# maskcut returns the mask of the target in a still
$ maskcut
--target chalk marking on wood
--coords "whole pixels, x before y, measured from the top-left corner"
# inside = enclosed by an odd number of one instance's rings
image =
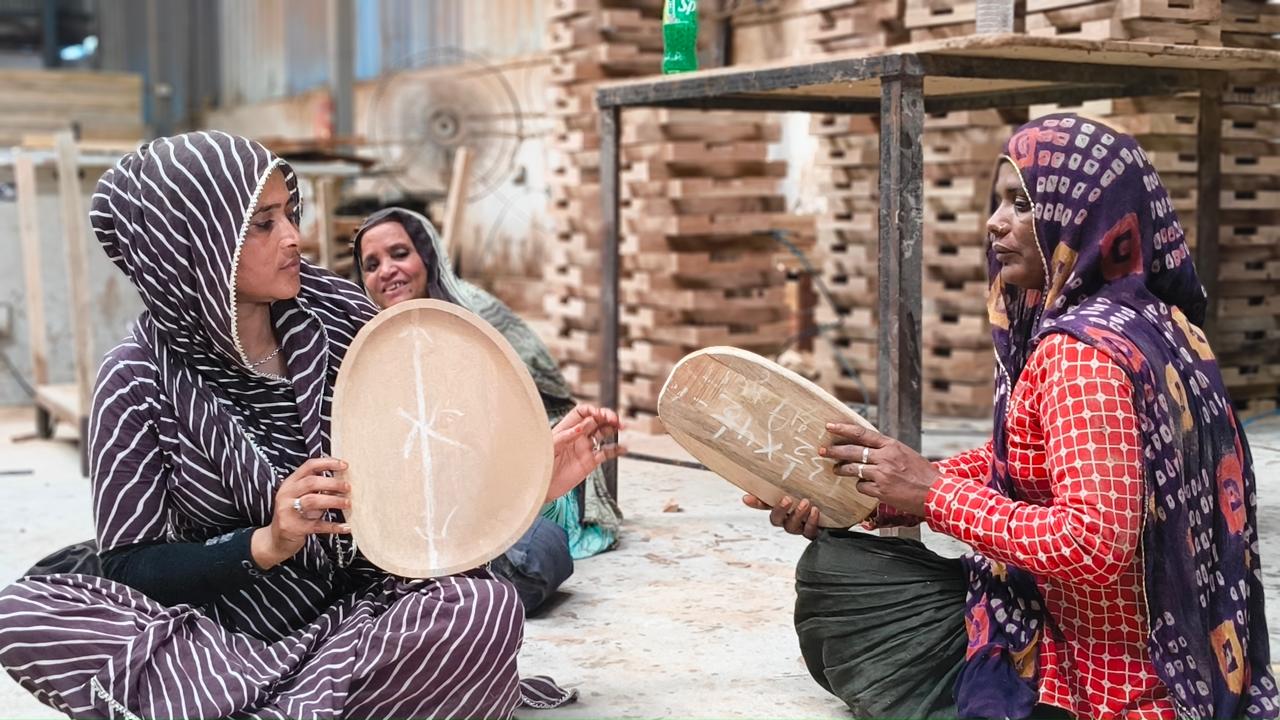
[[[435,492],[434,458],[431,444],[433,440],[457,448],[466,449],[466,445],[446,436],[436,429],[442,415],[451,418],[460,418],[466,416],[461,411],[448,409],[441,410],[438,402],[428,410],[422,363],[423,343],[435,344],[429,334],[420,327],[412,327],[401,333],[401,337],[411,336],[414,343],[413,361],[416,405],[416,416],[411,415],[402,408],[398,411],[400,416],[411,424],[403,446],[403,457],[409,459],[416,442],[418,446],[426,503],[422,524],[414,529],[426,542],[429,560],[433,565],[438,564],[438,550],[435,537],[428,532],[435,524]],[[452,508],[441,527],[440,539],[447,537],[448,526],[457,510]]]

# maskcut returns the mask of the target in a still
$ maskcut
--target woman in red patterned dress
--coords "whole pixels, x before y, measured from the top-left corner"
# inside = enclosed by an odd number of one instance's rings
[[[850,425],[830,425],[835,442],[822,451],[862,492],[882,501],[875,523],[886,525],[925,520],[933,529],[964,541],[976,552],[960,560],[943,560],[914,541],[845,532],[818,532],[816,511],[807,500],[783,499],[775,509],[748,495],[746,504],[770,511],[773,524],[813,540],[797,567],[797,629],[805,660],[813,676],[861,716],[1001,718],[1069,716],[1081,718],[1276,717],[1280,710],[1269,654],[1257,544],[1253,471],[1248,448],[1200,325],[1207,305],[1168,193],[1134,138],[1078,116],[1054,114],[1020,128],[998,161],[989,228],[989,308],[997,359],[994,435],[986,445],[933,465],[896,440]]]

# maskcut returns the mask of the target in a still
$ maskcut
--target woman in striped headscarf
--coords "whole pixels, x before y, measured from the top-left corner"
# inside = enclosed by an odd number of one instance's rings
[[[97,531],[105,577],[67,574],[27,577],[0,593],[0,663],[38,699],[75,717],[508,717],[518,704],[551,707],[573,697],[545,679],[519,680],[515,664],[524,626],[515,589],[483,569],[425,581],[405,581],[376,570],[354,550],[341,514],[350,506],[345,482],[328,475],[344,463],[328,456],[331,391],[340,362],[355,333],[377,311],[356,285],[301,261],[298,249],[299,196],[292,169],[259,144],[225,134],[201,132],[157,140],[128,155],[104,175],[93,198],[91,224],[111,259],[135,284],[146,306],[129,337],[107,355],[98,376],[88,437]],[[593,450],[589,435],[617,422],[613,414],[586,407],[557,428],[553,492],[564,492],[610,454]]]
[[[533,377],[551,423],[557,423],[575,408],[572,392],[545,344],[505,303],[483,289],[458,277],[433,225],[425,216],[402,208],[387,208],[368,216],[353,240],[357,280],[382,309],[410,299],[432,298],[458,304],[486,320],[509,341]],[[533,526],[512,549],[494,562],[494,569],[517,585],[527,612],[534,612],[572,572],[574,561],[605,552],[615,545],[622,514],[606,488],[602,471],[597,469],[576,489],[547,504]]]

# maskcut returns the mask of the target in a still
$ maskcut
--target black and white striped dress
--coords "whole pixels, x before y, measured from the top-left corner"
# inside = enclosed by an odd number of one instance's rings
[[[300,209],[294,172],[258,143],[220,133],[192,133],[154,141],[124,158],[101,179],[93,200],[91,224],[109,256],[136,285],[147,308],[126,340],[106,355],[95,390],[89,436],[96,528],[101,551],[157,542],[214,543],[236,531],[270,524],[278,484],[308,458],[327,454],[332,382],[351,339],[376,310],[355,285],[304,263],[299,297],[273,304],[272,315],[291,379],[270,378],[251,371],[236,334],[233,281],[241,243],[263,186],[273,170],[283,172],[296,212]],[[36,698],[77,718],[341,718],[508,717],[519,703],[549,707],[570,698],[547,680],[519,681],[515,663],[523,632],[523,614],[514,588],[483,569],[431,581],[404,581],[372,568],[342,536],[312,536],[293,558],[205,606],[163,605],[120,583],[84,575],[51,575],[23,579],[0,593],[0,663]]]

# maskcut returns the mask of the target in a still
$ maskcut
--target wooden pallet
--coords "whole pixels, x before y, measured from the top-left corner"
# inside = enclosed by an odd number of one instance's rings
[[[869,115],[835,115],[813,114],[810,120],[810,134],[821,137],[826,136],[833,136],[837,138],[848,135],[868,135],[878,137],[879,129],[878,119]]]
[[[629,343],[619,349],[619,364],[623,372],[654,377],[666,377],[674,365],[688,353],[681,347],[657,343],[644,339],[631,339]]]
[[[558,84],[593,82],[659,73],[661,66],[661,53],[641,51],[637,46],[603,45],[595,48],[576,50],[569,53],[553,55],[548,82]]]
[[[735,273],[722,277],[702,278],[698,281],[678,280],[659,273],[634,272],[619,282],[624,302],[635,304],[646,304],[686,310],[732,302],[740,307],[752,306],[757,307],[780,306],[785,300],[781,273]]]
[[[626,430],[646,435],[661,435],[665,433],[665,428],[660,418],[655,414],[630,409],[622,412],[621,417]]]
[[[671,198],[675,197],[730,198],[755,197],[763,195],[774,195],[781,192],[781,183],[776,177],[714,178],[701,178],[697,177],[648,180],[637,180],[625,172],[622,177],[622,193],[624,199],[641,198]]]
[[[931,277],[939,280],[956,282],[981,281],[987,277],[986,249],[981,245],[964,245],[926,244],[924,252],[923,262]]]
[[[567,383],[579,393],[586,396],[599,397],[599,373],[598,366],[575,363],[570,363],[562,366],[561,371]]]
[[[660,18],[664,2],[660,0],[550,0],[550,5],[546,11],[549,18],[553,21],[590,14],[598,14],[608,11],[621,9],[625,10],[629,9],[641,12],[647,17]]]
[[[1221,28],[1217,25],[1188,24],[1165,20],[1125,20],[1113,17],[1057,24],[1037,18],[1033,27],[1029,18],[1027,34],[1037,36],[1073,38],[1091,40],[1123,40],[1182,45],[1221,45]]]
[[[977,3],[973,0],[906,0],[904,19],[904,26],[912,30],[973,23],[976,21],[976,11]]]
[[[923,325],[925,344],[958,348],[985,348],[992,342],[986,315],[969,315],[944,313],[939,315],[924,318]]]
[[[550,51],[567,52],[578,48],[599,44],[621,44],[637,47],[643,51],[662,52],[660,18],[645,17],[638,9],[614,9],[553,19],[549,25],[546,36],[546,48]]]
[[[935,378],[966,382],[970,382],[979,378],[990,379],[994,370],[994,356],[991,347],[979,348],[956,348],[944,345],[927,345],[923,354],[922,363],[926,381]]]
[[[874,309],[863,307],[843,308],[831,306],[823,302],[815,311],[815,320],[825,326],[832,326],[832,334],[842,338],[875,341],[877,336],[875,313]]]
[[[1275,50],[1279,45],[1274,36],[1280,33],[1280,6],[1249,0],[1227,0],[1223,2],[1221,27],[1223,46]]]
[[[992,410],[994,398],[993,382],[989,379],[979,383],[964,383],[939,378],[925,382],[923,390],[923,411],[929,414],[964,417],[988,417]]]
[[[944,314],[969,315],[981,316],[987,312],[986,301],[989,281],[985,278],[972,280],[959,280],[931,277],[925,277],[924,282],[924,303],[926,313],[938,315]]]
[[[782,305],[764,307],[727,303],[691,309],[677,309],[640,305],[628,305],[621,313],[622,323],[626,325],[632,337],[661,338],[654,333],[666,327],[679,325],[700,328],[708,326],[732,326],[746,329],[775,326],[788,320],[788,309]]]
[[[989,172],[996,159],[1004,150],[1005,133],[984,127],[955,130],[934,130],[928,127],[922,140],[924,163],[935,167],[956,163],[966,167],[979,163],[986,164]]]

